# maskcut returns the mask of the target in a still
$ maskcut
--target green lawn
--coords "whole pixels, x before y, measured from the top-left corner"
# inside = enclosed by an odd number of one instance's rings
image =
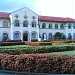
[[[75,50],[71,50],[73,51],[69,51],[57,52],[47,53],[50,54],[54,54],[59,55],[57,54],[62,55],[75,55]]]
[[[1,49],[2,47],[5,48],[11,48],[22,47],[30,47],[30,45],[14,45],[10,46],[0,46]]]

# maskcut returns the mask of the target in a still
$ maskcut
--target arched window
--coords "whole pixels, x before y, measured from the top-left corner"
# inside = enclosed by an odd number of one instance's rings
[[[68,29],[71,29],[71,23],[68,24]]]
[[[8,34],[7,33],[3,33],[3,37],[2,41],[7,41],[8,39]]]
[[[3,33],[3,37],[8,37],[8,34],[7,33]]]
[[[49,29],[52,29],[52,24],[49,24]]]
[[[64,25],[62,23],[60,26],[60,29],[64,29]]]
[[[20,35],[21,37],[20,32],[16,31],[15,33],[14,31],[14,40],[20,40]]]
[[[36,32],[32,32],[31,37],[32,39],[36,39],[37,37],[37,33]]]
[[[74,32],[73,37],[75,40],[75,34]]]
[[[24,21],[23,23],[23,27],[28,27],[28,21]]]
[[[72,36],[70,32],[68,35],[68,39],[72,39]]]
[[[58,29],[58,24],[55,24],[55,29]]]
[[[32,27],[36,27],[36,21],[32,21]]]
[[[47,37],[46,33],[43,33],[42,35],[42,39],[45,40],[47,39]]]
[[[49,33],[49,35],[48,39],[52,39],[52,33]]]
[[[20,27],[20,23],[19,20],[15,20],[14,23],[15,28],[16,27]]]
[[[7,21],[3,21],[3,27],[8,27],[8,22]]]
[[[46,28],[46,24],[44,22],[42,25],[42,28]]]
[[[75,30],[75,23],[73,23],[73,27]]]

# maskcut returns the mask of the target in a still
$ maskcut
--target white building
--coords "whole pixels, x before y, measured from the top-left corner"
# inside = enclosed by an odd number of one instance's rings
[[[11,40],[17,40],[28,41],[35,40],[39,40],[39,38],[46,40],[54,38],[53,36],[58,32],[59,32],[65,35],[66,39],[67,39],[71,36],[73,40],[75,37],[75,19],[69,18],[56,17],[44,16],[40,16],[36,14],[36,13],[29,9],[25,7],[26,8],[22,8],[11,13],[0,12],[0,41],[4,40],[2,39],[6,37]]]

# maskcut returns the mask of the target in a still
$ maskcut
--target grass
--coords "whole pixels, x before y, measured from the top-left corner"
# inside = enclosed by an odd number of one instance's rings
[[[73,51],[69,51],[57,52],[48,53],[48,54],[52,54],[59,55],[57,54],[62,55],[75,55],[75,50],[71,50]]]
[[[29,45],[13,45],[11,46],[0,46],[0,48],[12,48],[23,47],[21,48],[26,47],[32,47]]]

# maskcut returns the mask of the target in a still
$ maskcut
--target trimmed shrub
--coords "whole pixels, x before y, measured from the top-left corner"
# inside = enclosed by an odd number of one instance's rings
[[[1,69],[10,70],[20,71],[29,72],[41,73],[45,73],[60,74],[64,74],[62,73],[69,74],[74,74],[75,72],[75,56],[70,56],[64,55],[60,56],[62,55],[57,55],[43,54],[23,54],[19,55],[18,56],[16,55],[10,55],[5,58],[1,60]]]
[[[8,56],[10,55],[8,54],[0,54],[0,70],[1,68],[1,60],[7,57]]]
[[[0,53],[6,53],[15,55],[15,54],[19,55],[20,54],[27,54],[40,53],[46,53],[55,52],[59,52],[66,51],[75,50],[75,46],[73,45],[72,47],[71,45],[65,46],[61,46],[57,45],[59,46],[29,46],[25,47],[27,46],[23,47],[6,47],[8,48],[4,47],[0,47]]]
[[[22,42],[22,40],[8,40],[8,42]]]

